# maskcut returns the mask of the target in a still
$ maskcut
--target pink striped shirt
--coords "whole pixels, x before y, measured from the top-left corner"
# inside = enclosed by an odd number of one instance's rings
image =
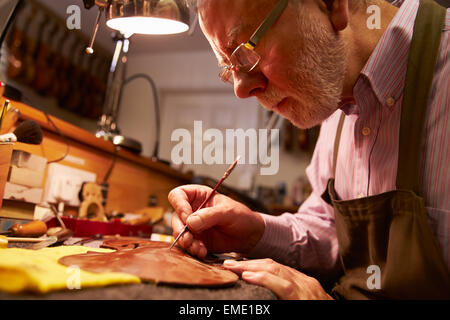
[[[282,263],[317,275],[329,273],[337,268],[338,258],[338,245],[335,228],[333,208],[323,201],[321,197],[333,172],[332,163],[335,134],[341,113],[345,111],[346,117],[343,129],[337,165],[335,187],[337,192],[343,200],[374,195],[396,189],[399,129],[403,90],[414,23],[419,4],[418,0],[394,1],[400,8],[363,69],[354,87],[354,103],[344,105],[322,124],[320,135],[311,162],[306,171],[314,192],[302,205],[296,214],[284,214],[278,217],[263,215],[266,227],[263,237],[251,253],[252,257],[269,257]],[[450,178],[449,174],[450,144],[450,129],[448,121],[450,110],[450,9],[448,9],[436,66],[427,116],[421,170],[421,194],[424,198],[430,224],[441,247],[445,261],[450,268]]]

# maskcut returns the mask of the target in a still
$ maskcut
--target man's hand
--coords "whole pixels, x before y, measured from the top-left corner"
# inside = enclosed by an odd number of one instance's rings
[[[264,259],[260,260],[254,260],[242,261],[226,260],[222,266],[240,275],[242,279],[252,284],[263,286],[274,292],[280,299],[287,300],[332,300],[331,296],[328,295],[317,280],[287,266],[277,263],[270,259]]]
[[[245,253],[250,251],[257,243],[264,233],[265,226],[264,221],[259,213],[254,212],[244,205],[226,196],[216,193],[203,208],[197,211],[202,202],[207,198],[212,191],[209,187],[198,185],[189,185],[176,188],[169,193],[168,199],[176,212],[172,219],[173,236],[176,237],[183,229],[187,222],[189,230],[179,239],[178,243],[192,254],[201,258],[205,257],[208,251],[216,253],[233,252]]]

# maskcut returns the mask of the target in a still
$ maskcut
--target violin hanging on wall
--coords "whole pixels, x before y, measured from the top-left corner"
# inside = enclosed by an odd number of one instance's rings
[[[28,23],[32,17],[33,13],[33,7],[29,3],[25,2],[24,7],[21,8],[16,21],[12,30],[10,44],[8,48],[9,53],[8,57],[8,61],[7,76],[9,79],[18,80],[23,73],[24,59],[25,54],[26,50],[26,35],[28,31],[30,24]]]
[[[62,50],[67,46],[71,39],[68,34],[64,29],[61,29],[59,39],[56,41],[60,42],[55,44],[56,48],[53,49],[53,58],[50,67],[52,71],[53,75],[53,80],[47,92],[48,95],[54,97],[58,99],[63,91],[67,92],[68,90],[67,80],[68,76],[66,72],[67,59]],[[61,51],[57,49],[58,44],[61,48]]]
[[[56,97],[58,93],[60,84],[62,84],[58,80],[58,75],[60,72],[59,68],[61,67],[62,55],[59,48],[63,45],[66,38],[65,35],[66,33],[63,27],[59,27],[53,38],[51,41],[50,49],[51,48],[50,58],[48,66],[48,77],[50,82],[45,90],[45,95],[52,97]]]
[[[33,88],[39,93],[44,95],[47,89],[51,86],[52,76],[50,72],[51,56],[51,47],[50,43],[58,31],[59,25],[52,21],[44,30],[42,38],[42,42],[40,43],[38,55],[35,66],[36,66],[36,74],[35,78],[33,82]]]
[[[7,78],[16,81],[18,86],[27,86],[43,96],[55,98],[59,106],[75,113],[80,116],[92,119],[98,119],[103,112],[103,103],[105,96],[108,71],[112,53],[106,53],[100,49],[96,49],[95,56],[88,56],[85,52],[87,40],[76,30],[68,31],[64,20],[56,15],[50,10],[36,1],[22,1],[21,9],[14,22],[5,43],[7,47],[8,55]]]
[[[29,86],[32,85],[36,76],[36,67],[35,63],[38,57],[39,50],[40,44],[42,40],[42,36],[44,28],[48,25],[50,20],[46,14],[41,11],[37,11],[36,15],[34,19],[30,24],[29,36],[27,37],[27,41],[26,50],[24,58],[24,72],[23,79],[21,79],[21,83]]]
[[[70,87],[69,94],[65,100],[63,105],[69,110],[78,113],[81,103],[82,99],[81,95],[82,83],[82,78],[81,61],[84,54],[84,50],[86,46],[83,42],[77,41],[76,46],[74,50],[73,60],[68,74],[69,75]]]
[[[67,109],[67,101],[70,95],[71,87],[71,72],[75,54],[76,54],[76,49],[78,45],[78,38],[72,33],[68,31],[67,40],[62,48],[62,53],[63,63],[59,70],[58,75],[63,82],[60,82],[57,96],[59,107]]]

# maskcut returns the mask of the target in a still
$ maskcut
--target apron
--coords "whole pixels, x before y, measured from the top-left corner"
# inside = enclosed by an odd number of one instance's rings
[[[396,190],[364,198],[342,201],[335,191],[333,178],[328,181],[327,189],[322,198],[334,207],[335,221],[341,263],[343,274],[333,288],[332,293],[336,298],[347,299],[450,299],[450,276],[441,251],[428,222],[423,198],[418,195],[421,152],[423,131],[427,107],[440,40],[446,14],[446,10],[430,0],[421,0],[415,24],[406,77],[399,137],[399,154]],[[343,113],[337,131],[335,143],[333,164],[335,171],[342,127],[345,117]],[[377,283],[377,270],[380,271]]]

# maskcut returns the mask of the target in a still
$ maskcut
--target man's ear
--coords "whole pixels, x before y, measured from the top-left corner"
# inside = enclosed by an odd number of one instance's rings
[[[330,19],[333,26],[336,31],[340,31],[346,28],[348,24],[349,18],[349,0],[321,0],[326,4],[329,14]]]

